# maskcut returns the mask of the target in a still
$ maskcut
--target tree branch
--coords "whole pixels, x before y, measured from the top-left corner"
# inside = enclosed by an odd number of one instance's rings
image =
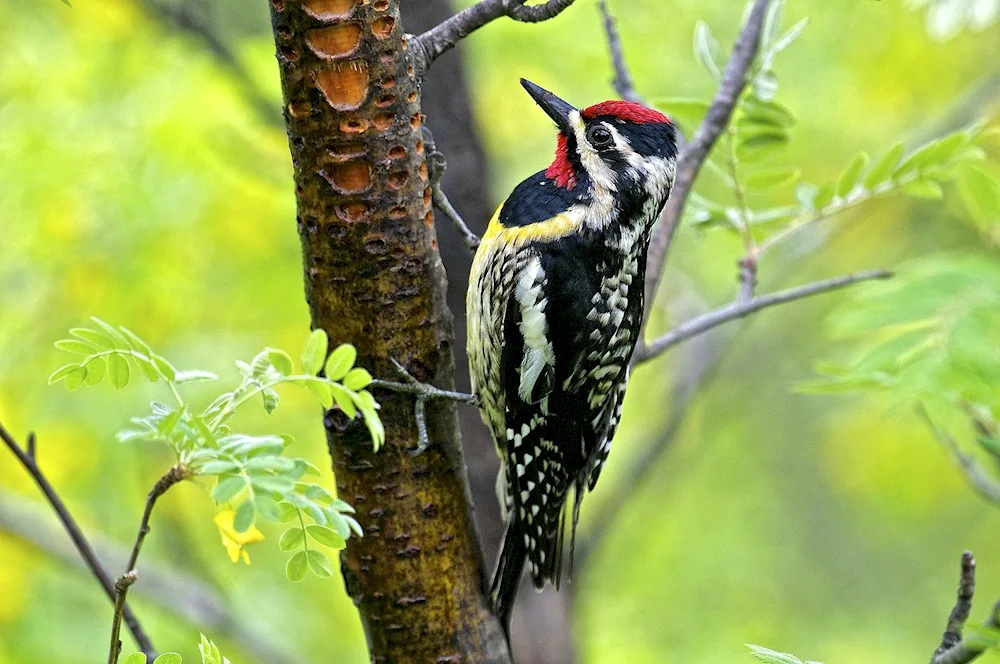
[[[640,364],[656,357],[679,343],[725,323],[742,318],[763,309],[846,287],[867,280],[891,278],[892,273],[885,270],[873,270],[817,282],[781,291],[760,297],[737,301],[683,323],[654,341],[637,349],[632,364]]]
[[[424,73],[436,59],[474,31],[503,16],[508,16],[518,21],[531,23],[544,21],[553,18],[573,4],[574,0],[549,0],[541,5],[524,6],[525,0],[482,0],[476,4],[463,10],[431,29],[412,39],[420,47],[416,65],[419,72]]]
[[[937,427],[924,407],[920,405],[917,409],[918,414],[925,422],[935,437],[953,456],[971,484],[981,495],[994,502],[1000,504],[1000,482],[971,455],[965,453],[951,435]]]
[[[135,569],[142,545],[150,529],[149,523],[154,506],[159,497],[176,484],[190,476],[189,472],[184,466],[176,465],[168,470],[156,483],[148,494],[139,529],[128,560],[126,572],[115,582],[115,609],[113,619],[108,664],[116,664],[121,648],[121,642],[119,637],[122,615],[128,590],[137,581],[137,574]]]
[[[290,653],[268,640],[268,636],[255,627],[244,625],[233,613],[226,599],[214,591],[208,581],[166,565],[153,563],[146,558],[144,562],[142,583],[129,593],[139,597],[203,631],[238,642],[254,660],[274,664],[294,664],[295,660]],[[66,565],[75,572],[87,573],[87,569],[75,548],[65,541],[63,531],[45,519],[40,504],[0,489],[0,532],[27,543],[57,563]],[[91,539],[94,548],[100,558],[108,562],[108,568],[124,567],[129,554],[125,547],[96,532]]]
[[[975,580],[976,562],[972,552],[967,551],[962,554],[961,571],[956,603],[949,617],[947,625],[940,644],[937,648],[931,660],[931,664],[967,664],[975,660],[991,646],[989,642],[977,637],[963,638],[963,630],[970,614],[975,590]],[[994,607],[991,615],[983,624],[983,628],[994,629],[1000,628],[1000,601]]]
[[[447,163],[443,154],[437,150],[436,142],[430,129],[423,125],[422,130],[429,173],[429,184],[432,194],[432,201],[435,207],[445,215],[453,224],[462,236],[467,247],[474,252],[481,242],[480,238],[471,230],[445,194],[441,185],[441,180],[447,167]]]
[[[59,496],[37,464],[35,438],[33,434],[29,434],[26,449],[22,449],[7,430],[0,423],[0,437],[30,475],[56,513],[61,523],[87,567],[100,584],[111,601],[116,602],[116,593],[114,583],[76,522]],[[155,648],[130,607],[123,602],[120,615],[124,620],[138,647],[142,651],[151,659],[156,655]]]
[[[674,187],[652,236],[648,253],[645,302],[652,303],[661,280],[667,255],[687,201],[698,173],[715,143],[728,124],[738,100],[747,83],[746,75],[758,51],[762,27],[769,0],[756,0],[727,64],[722,82],[704,119],[689,143],[681,150],[678,161]]]
[[[625,100],[638,103],[644,103],[642,98],[635,89],[635,85],[625,60],[621,37],[616,25],[616,21],[609,9],[606,0],[598,0],[598,5],[603,17],[605,30],[608,40],[611,59],[615,74],[612,84],[618,95]]]

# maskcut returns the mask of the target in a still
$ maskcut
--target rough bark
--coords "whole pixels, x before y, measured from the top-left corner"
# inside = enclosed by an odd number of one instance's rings
[[[418,380],[452,388],[454,370],[452,317],[445,300],[447,283],[438,251],[420,129],[423,122],[419,89],[400,19],[398,0],[270,0],[295,178],[298,229],[302,238],[306,288],[313,324],[326,330],[334,343],[350,341],[359,349],[359,363],[381,377],[392,377],[392,357],[402,363]],[[367,535],[346,548],[340,560],[347,590],[359,608],[373,662],[509,662],[501,627],[489,610],[481,556],[470,511],[454,404],[437,400],[427,411],[433,446],[417,458],[410,455],[417,442],[413,399],[406,394],[378,393],[388,440],[382,450],[373,454],[364,426],[330,412],[325,420],[340,495],[354,505]]]

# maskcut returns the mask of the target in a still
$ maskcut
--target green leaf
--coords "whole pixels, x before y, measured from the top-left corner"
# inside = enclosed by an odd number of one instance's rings
[[[294,527],[284,532],[280,538],[278,543],[279,549],[286,552],[296,550],[302,548],[304,541],[304,533],[302,527]]]
[[[99,349],[106,350],[115,349],[114,341],[101,332],[87,328],[71,328],[70,334],[77,337],[85,342],[90,344]]]
[[[335,383],[328,384],[332,394],[338,406],[348,417],[353,419],[357,415],[357,410],[353,401],[351,393],[346,389],[340,385]]]
[[[745,98],[741,106],[743,117],[756,123],[772,125],[785,128],[793,126],[796,122],[794,115],[785,107],[777,102],[761,100],[751,95]]]
[[[1000,182],[982,169],[974,166],[966,166],[961,169],[956,183],[958,191],[971,216],[983,226],[988,226],[1000,223]]]
[[[162,654],[154,660],[154,664],[182,664],[182,658],[180,654],[171,652]]]
[[[304,493],[308,498],[322,502],[331,503],[335,500],[331,493],[321,486],[316,484],[312,484],[307,486]]]
[[[816,198],[820,189],[812,184],[807,182],[803,182],[796,187],[795,194],[796,199],[800,206],[805,209],[811,211],[816,209]]]
[[[717,80],[721,79],[722,73],[719,63],[724,61],[719,43],[706,23],[699,21],[696,25],[694,39],[694,54],[701,66]]]
[[[242,533],[248,531],[254,524],[256,515],[255,514],[254,505],[248,501],[240,505],[236,512],[234,519],[233,525],[235,532]]]
[[[274,492],[282,494],[286,493],[294,488],[294,481],[288,478],[279,476],[269,475],[251,474],[251,482],[255,490],[266,493]],[[271,520],[280,520],[279,516]]]
[[[199,474],[206,475],[218,475],[239,470],[239,465],[233,461],[227,460],[214,460],[200,466],[198,469]]]
[[[355,368],[348,373],[344,378],[342,382],[343,386],[351,390],[356,391],[364,388],[371,384],[373,378],[369,372],[363,368]]]
[[[54,371],[48,378],[48,384],[51,385],[66,378],[70,373],[80,368],[80,364],[66,364]]]
[[[736,153],[740,159],[748,160],[760,159],[783,148],[787,145],[789,138],[787,134],[771,133],[761,133],[740,142],[737,146]]]
[[[334,568],[332,563],[328,557],[322,552],[314,550],[309,550],[304,553],[306,553],[308,566],[310,570],[320,578],[329,578],[333,576],[334,572]]]
[[[291,357],[283,350],[271,348],[266,349],[268,358],[274,368],[283,375],[287,376],[294,374],[294,369]]]
[[[130,376],[130,367],[125,357],[116,354],[108,356],[107,367],[108,376],[111,383],[116,389],[122,389],[128,384]]]
[[[762,169],[749,174],[746,178],[745,183],[748,188],[757,189],[765,189],[777,187],[789,184],[797,180],[800,176],[800,172],[798,169],[784,168],[771,168],[769,169]]]
[[[310,525],[306,527],[307,534],[314,540],[323,545],[336,549],[343,549],[346,545],[345,539],[332,529],[324,526],[314,525]]]
[[[304,371],[311,375],[317,375],[322,367],[327,354],[328,344],[328,337],[326,333],[323,329],[316,329],[310,335],[302,351],[301,360]]]
[[[159,356],[153,356],[151,359],[157,368],[167,381],[175,382],[178,373],[171,363]],[[184,372],[188,374],[194,373],[207,374],[210,372]],[[210,374],[214,378],[215,378],[215,374]]]
[[[373,448],[376,452],[385,441],[385,429],[375,409],[362,409],[362,413],[371,438],[373,442]]]
[[[284,523],[296,518],[298,514],[298,510],[294,505],[287,501],[282,501],[278,503],[280,515],[279,522]]]
[[[904,144],[898,143],[884,155],[865,177],[863,183],[865,188],[869,190],[873,189],[879,184],[889,179],[895,170],[905,150]]]
[[[817,192],[814,201],[815,208],[820,211],[832,203],[836,189],[834,183],[829,183],[820,187]]]
[[[772,101],[776,95],[779,87],[777,76],[769,70],[763,70],[755,76],[752,82],[754,95],[764,101]]]
[[[318,381],[311,381],[307,383],[307,387],[313,394],[321,404],[325,411],[332,408],[333,404],[333,397],[329,383]]]
[[[129,655],[122,661],[122,664],[147,664],[147,658],[145,654],[137,652]]]
[[[267,414],[271,414],[277,407],[279,402],[279,395],[274,389],[268,388],[261,391],[263,406]]]
[[[65,385],[70,391],[74,391],[83,385],[85,381],[87,373],[85,369],[81,366],[77,366],[64,377]]]
[[[357,352],[354,346],[350,344],[342,344],[332,352],[327,360],[325,367],[325,374],[328,379],[336,381],[341,381],[348,373],[354,365],[357,358]]]
[[[55,347],[70,353],[88,356],[100,349],[94,347],[92,344],[76,339],[62,339],[54,343]]]
[[[927,179],[920,178],[910,181],[901,186],[900,190],[904,193],[920,198],[935,199],[939,199],[943,197],[943,191],[941,186],[938,182]]]
[[[665,112],[674,123],[683,126],[689,134],[702,122],[710,107],[710,103],[703,100],[687,98],[662,98],[653,102],[654,106]]]
[[[246,481],[244,477],[240,476],[233,476],[225,479],[221,479],[211,492],[211,496],[219,505],[227,502],[238,495],[246,487]]]
[[[750,644],[746,644],[755,658],[767,664],[803,664],[801,660],[791,655],[771,650],[763,647]]]
[[[809,17],[802,19],[791,27],[788,31],[777,40],[768,53],[770,59],[773,59],[774,56],[788,48],[802,33],[809,23]]]
[[[855,156],[852,161],[842,174],[838,182],[836,192],[838,196],[845,197],[853,190],[860,180],[863,172],[868,163],[869,159],[868,155],[863,152]]]
[[[208,381],[217,380],[218,376],[211,372],[199,370],[187,370],[183,371],[173,371],[170,380],[179,384],[200,381]],[[167,372],[163,371],[163,367],[156,363],[154,357],[154,363],[161,372],[170,374]]]
[[[106,363],[103,357],[95,357],[84,365],[87,371],[86,384],[92,386],[99,384],[104,378],[106,371]]]
[[[119,329],[126,341],[129,347],[151,358],[153,357],[154,353],[148,344],[136,334],[127,328],[119,326]]]
[[[278,505],[277,501],[270,497],[265,495],[256,495],[254,502],[256,510],[264,519],[275,522],[280,522],[282,514],[281,510]]]
[[[300,551],[291,557],[286,564],[286,575],[288,579],[294,582],[298,582],[303,580],[308,569],[308,559],[305,551]]]

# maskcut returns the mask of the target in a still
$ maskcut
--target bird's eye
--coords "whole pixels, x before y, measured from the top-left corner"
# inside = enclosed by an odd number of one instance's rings
[[[588,140],[595,148],[603,148],[613,144],[613,138],[612,134],[607,128],[602,125],[597,125],[590,129],[588,133]]]

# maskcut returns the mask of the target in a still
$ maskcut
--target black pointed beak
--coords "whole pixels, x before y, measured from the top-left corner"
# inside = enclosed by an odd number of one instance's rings
[[[568,136],[572,136],[574,131],[570,121],[570,114],[577,110],[574,106],[539,86],[523,78],[519,80],[522,85],[538,105],[555,121],[561,132]]]

